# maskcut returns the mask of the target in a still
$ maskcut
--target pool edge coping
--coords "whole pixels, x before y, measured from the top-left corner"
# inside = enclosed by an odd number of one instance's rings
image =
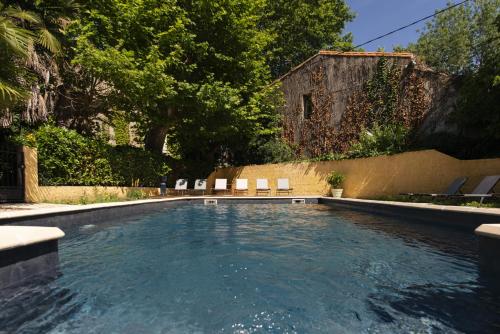
[[[57,204],[49,208],[44,208],[28,210],[22,209],[10,215],[4,216],[0,216],[0,225],[32,219],[70,214],[76,214],[86,212],[90,212],[98,210],[136,206],[147,204],[192,201],[201,201],[207,199],[215,199],[227,201],[235,200],[268,201],[295,199],[317,199],[319,203],[333,203],[366,206],[373,206],[390,208],[391,207],[407,209],[415,209],[449,213],[484,215],[498,217],[500,224],[500,209],[492,208],[481,208],[431,204],[429,203],[414,203],[363,199],[343,198],[335,198],[317,195],[297,195],[295,196],[185,196],[165,198],[158,198],[121,202],[114,202],[80,205],[66,205],[56,206]]]
[[[315,199],[319,200],[322,197],[318,195],[305,195],[303,196],[217,196],[187,196],[164,198],[156,198],[140,200],[117,202],[100,203],[81,205],[54,204],[49,208],[44,208],[25,210],[27,209],[20,209],[11,215],[0,216],[0,226],[4,224],[9,224],[10,222],[23,221],[31,219],[41,218],[54,216],[75,214],[105,209],[121,208],[148,204],[189,201],[202,201],[206,199],[229,200],[248,200],[252,201],[262,200],[266,201],[301,199]]]
[[[319,198],[323,201],[344,204],[374,205],[379,206],[403,208],[429,210],[441,212],[450,212],[457,213],[476,214],[485,215],[498,216],[500,224],[500,209],[496,208],[481,208],[466,206],[438,205],[430,203],[413,203],[407,202],[387,201],[363,199],[345,198],[341,198],[325,197],[323,196]]]

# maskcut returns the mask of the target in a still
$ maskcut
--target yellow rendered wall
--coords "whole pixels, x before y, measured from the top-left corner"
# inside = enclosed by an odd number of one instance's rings
[[[38,196],[38,169],[37,150],[29,147],[23,146],[24,162],[24,185],[25,201],[29,203],[34,203],[39,201]]]
[[[255,195],[256,178],[268,178],[274,196],[277,178],[289,178],[294,195],[328,195],[329,187],[325,180],[327,175],[334,170],[345,174],[344,191],[343,197],[358,198],[372,198],[409,192],[430,193],[436,193],[443,192],[456,177],[466,176],[470,178],[463,188],[464,192],[470,192],[484,176],[500,174],[500,159],[459,160],[434,150],[424,150],[393,155],[368,158],[336,161],[258,165],[218,169],[209,176],[208,183],[209,187],[213,187],[215,178],[227,178],[234,186],[236,178],[247,178],[249,183],[249,195]],[[495,192],[500,192],[500,185],[496,186]]]
[[[462,190],[469,193],[485,175],[500,175],[500,159],[459,160],[434,150],[425,150],[394,155],[360,159],[306,163],[293,163],[256,165],[218,169],[209,176],[207,184],[209,188],[213,187],[215,178],[227,178],[233,185],[236,178],[247,178],[249,183],[249,195],[255,195],[256,178],[268,178],[274,196],[277,178],[289,178],[295,195],[328,195],[329,187],[325,180],[327,174],[334,170],[344,173],[346,177],[344,184],[344,197],[359,198],[372,198],[409,192],[436,193],[443,192],[456,177],[466,176],[470,178]],[[124,199],[129,191],[137,189],[147,196],[155,196],[159,194],[159,188],[108,187],[38,186],[37,154],[35,149],[24,147],[25,161],[25,198],[27,202],[50,202],[77,201],[84,197],[90,201],[105,194],[110,194]],[[496,187],[495,192],[500,193],[500,184]]]
[[[114,187],[92,186],[39,186],[38,181],[38,167],[37,152],[35,148],[23,147],[24,161],[25,201],[30,203],[45,202],[77,202],[94,201],[98,198],[102,199],[111,196],[118,199],[125,199],[130,192],[135,191],[141,191],[144,197],[159,196],[159,188],[135,187]]]
[[[102,200],[107,198],[116,199],[126,199],[128,194],[132,191],[140,191],[144,197],[159,196],[159,188],[133,187],[116,187],[94,186],[39,186],[37,201],[40,202],[62,203],[67,202],[82,202],[82,203],[95,201],[97,198]]]

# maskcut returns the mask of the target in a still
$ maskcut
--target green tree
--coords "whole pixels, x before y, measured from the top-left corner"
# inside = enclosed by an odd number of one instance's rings
[[[488,154],[499,154],[500,140],[500,87],[495,84],[500,73],[500,0],[475,0],[440,14],[428,24],[416,44],[409,47],[428,64],[442,71],[452,74],[458,75],[459,95],[456,112],[452,116],[461,129],[460,139],[466,141],[461,145],[463,152],[455,152],[467,157],[480,156]]]
[[[73,48],[72,65],[80,69],[79,73],[92,87],[90,101],[105,101],[94,111],[102,112],[111,107],[126,111],[128,119],[136,122],[144,137],[146,148],[158,152],[162,151],[167,133],[169,139],[168,146],[177,148],[178,154],[184,161],[202,162],[209,168],[218,161],[237,161],[238,155],[245,151],[254,135],[260,135],[276,112],[276,106],[269,107],[277,88],[267,86],[270,78],[264,51],[271,39],[268,32],[257,27],[260,16],[266,3],[262,1],[236,0],[198,1],[191,0],[149,1],[136,0],[116,1],[103,2],[92,1],[87,4],[87,11],[69,28],[69,33],[76,42]]]
[[[500,13],[500,0],[474,0],[440,14],[430,21],[422,32],[416,44],[410,45],[409,49],[413,50],[426,63],[436,69],[453,74],[462,74],[477,70],[493,50],[499,48],[498,31],[495,24],[495,20]]]
[[[32,13],[23,11],[19,8],[7,7],[0,3],[0,61],[2,65],[0,68],[0,107],[4,116],[7,113],[10,107],[14,106],[19,100],[26,98],[27,93],[20,83],[18,71],[18,62],[27,58],[30,47],[34,42],[36,36],[33,32],[26,29],[22,26],[23,21],[37,22],[38,18]]]
[[[341,35],[346,23],[355,17],[344,0],[268,0],[259,23],[263,28],[268,30],[273,38],[266,49],[269,58],[268,62],[274,77],[278,77],[316,53],[321,49],[347,50],[352,47],[352,38],[351,34]]]
[[[30,123],[39,120],[44,120],[55,104],[55,88],[61,85],[61,79],[59,75],[57,60],[62,54],[63,49],[61,43],[64,33],[64,27],[69,21],[66,14],[75,8],[74,0],[48,0],[26,1],[15,1],[5,0],[2,5],[1,23],[3,39],[17,38],[15,45],[7,43],[6,48],[0,48],[0,57],[2,57],[2,64],[7,64],[3,69],[1,76],[10,78],[11,84],[16,85],[19,94],[10,96],[10,109],[3,109],[11,116],[21,116],[16,119]],[[16,26],[19,33],[12,34]],[[9,119],[5,125],[9,125]]]

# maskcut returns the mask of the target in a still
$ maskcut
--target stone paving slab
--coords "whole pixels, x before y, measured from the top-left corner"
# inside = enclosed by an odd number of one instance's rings
[[[340,198],[341,199],[326,197],[321,197],[324,201],[343,203],[357,203],[372,204],[390,206],[412,208],[430,209],[431,210],[454,212],[473,213],[493,215],[499,215],[499,223],[500,221],[500,208],[480,208],[467,206],[440,205],[428,203],[415,203],[392,201],[368,200],[364,199],[360,199]]]
[[[65,233],[57,227],[48,227],[26,226],[0,226],[0,251],[16,248],[58,239],[64,237]]]

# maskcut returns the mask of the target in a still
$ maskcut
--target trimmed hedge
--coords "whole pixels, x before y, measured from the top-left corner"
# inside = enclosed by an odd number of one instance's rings
[[[38,153],[38,165],[39,181],[41,185],[69,185],[102,186],[158,186],[161,176],[166,175],[170,170],[164,156],[152,153],[143,149],[129,146],[118,146],[114,147],[108,144],[104,140],[86,137],[74,131],[52,125],[46,125],[23,137],[23,142],[31,146],[37,147]]]

